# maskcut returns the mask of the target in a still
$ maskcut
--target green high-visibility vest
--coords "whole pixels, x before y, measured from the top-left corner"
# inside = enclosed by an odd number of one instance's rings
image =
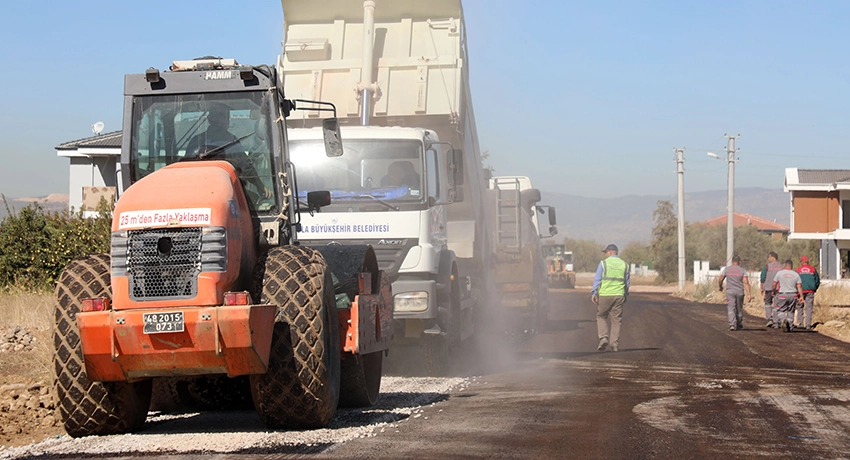
[[[601,261],[603,268],[601,281],[598,296],[625,296],[625,279],[628,268],[627,264],[620,258],[612,256]]]

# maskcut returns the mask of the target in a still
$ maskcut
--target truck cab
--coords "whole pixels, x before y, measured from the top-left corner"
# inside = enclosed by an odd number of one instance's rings
[[[379,266],[393,280],[394,316],[397,320],[420,319],[420,330],[433,329],[438,313],[438,284],[446,282],[440,279],[440,264],[448,263],[454,256],[448,247],[448,228],[446,207],[453,202],[454,181],[447,158],[451,156],[434,131],[418,128],[362,126],[342,127],[344,156],[333,158],[323,155],[322,134],[318,128],[289,130],[289,137],[292,160],[296,167],[296,186],[299,199],[304,200],[312,190],[329,190],[333,203],[312,215],[301,215],[299,236],[302,243],[313,246],[328,245],[369,244],[374,248]]]

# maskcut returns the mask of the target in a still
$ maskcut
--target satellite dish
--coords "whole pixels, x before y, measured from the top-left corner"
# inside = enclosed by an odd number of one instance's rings
[[[99,135],[102,131],[104,128],[104,123],[99,121],[92,125],[92,130],[95,135]]]

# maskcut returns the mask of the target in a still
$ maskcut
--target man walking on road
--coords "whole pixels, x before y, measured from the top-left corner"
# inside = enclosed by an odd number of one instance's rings
[[[618,257],[618,249],[616,245],[610,244],[602,251],[606,253],[606,258],[601,261],[597,269],[591,294],[593,303],[597,305],[597,326],[599,341],[597,351],[604,351],[610,343],[611,351],[618,352],[620,329],[624,304],[628,295],[630,281],[628,264]],[[609,334],[609,317],[610,319],[610,337]]]
[[[796,270],[802,281],[802,301],[797,303],[796,323],[799,327],[808,330],[813,330],[812,318],[813,310],[814,296],[820,284],[820,279],[817,270],[809,264],[809,260],[807,256],[800,257],[801,264]],[[804,320],[804,313],[805,315],[805,323]]]
[[[787,259],[784,264],[784,269],[776,273],[773,283],[773,288],[776,293],[775,296],[776,318],[780,327],[785,332],[791,332],[793,324],[795,307],[798,299],[802,299],[803,296],[801,279],[799,274],[793,270],[793,262]]]
[[[751,295],[747,272],[740,265],[740,257],[736,255],[731,258],[731,265],[724,268],[719,279],[719,290],[723,292],[723,281],[726,280],[727,287],[726,294],[728,319],[729,323],[729,331],[742,330],[743,308],[745,297],[749,300]]]
[[[783,266],[777,261],[778,257],[776,253],[771,251],[768,255],[768,264],[762,269],[760,277],[761,285],[761,290],[764,298],[765,314],[767,322],[766,327],[770,328],[774,327],[778,327],[778,321],[774,321],[774,298],[773,283],[776,273],[783,269]]]

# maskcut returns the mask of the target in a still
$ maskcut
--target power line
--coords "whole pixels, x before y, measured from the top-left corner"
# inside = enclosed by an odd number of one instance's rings
[[[717,168],[711,169],[692,169],[694,168],[689,169],[689,172],[711,173],[727,169],[726,168],[726,166],[722,166]]]
[[[829,159],[833,159],[846,160],[849,158],[846,156],[840,156],[842,157],[831,156],[811,155],[805,154],[783,154],[765,153],[751,152],[747,151],[745,155],[769,156],[782,157],[793,157],[806,158]]]

